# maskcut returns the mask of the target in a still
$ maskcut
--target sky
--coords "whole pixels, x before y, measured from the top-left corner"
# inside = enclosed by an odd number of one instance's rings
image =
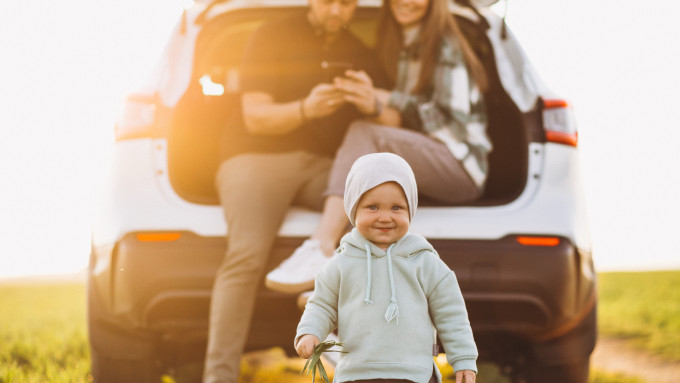
[[[87,267],[91,227],[96,212],[97,194],[109,160],[113,138],[113,124],[125,94],[142,85],[151,72],[183,5],[183,0],[84,0],[58,1],[38,0],[4,3],[0,32],[0,228],[0,278],[29,275],[72,273]],[[549,88],[573,104],[579,126],[581,159],[588,204],[596,267],[602,271],[680,269],[680,241],[676,240],[680,213],[680,171],[675,169],[679,163],[680,124],[676,114],[680,84],[680,45],[671,38],[679,35],[675,20],[680,12],[680,2],[669,0],[634,1],[630,0],[509,0],[507,22]]]

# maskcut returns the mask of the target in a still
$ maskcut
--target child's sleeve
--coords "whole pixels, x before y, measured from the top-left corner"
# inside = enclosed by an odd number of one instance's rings
[[[302,335],[308,334],[315,335],[321,341],[325,340],[328,335],[337,327],[337,304],[338,300],[339,276],[338,269],[332,260],[316,275],[314,292],[306,304],[304,312],[298,325],[295,340],[295,344]]]
[[[467,370],[477,371],[476,361],[478,356],[478,352],[473,336],[463,297],[454,273],[442,263],[447,270],[444,275],[434,288],[428,299],[430,314],[446,353],[447,361],[453,366],[454,371]]]

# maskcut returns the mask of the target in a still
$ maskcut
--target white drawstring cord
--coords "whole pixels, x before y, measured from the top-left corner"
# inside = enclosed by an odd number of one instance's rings
[[[366,304],[370,304],[374,303],[370,300],[371,288],[371,255],[370,248],[369,244],[365,244],[366,253],[367,267],[367,281],[366,294],[364,302]]]

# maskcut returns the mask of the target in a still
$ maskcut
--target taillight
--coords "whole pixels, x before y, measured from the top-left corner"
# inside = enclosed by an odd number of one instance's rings
[[[578,144],[578,134],[572,108],[567,101],[554,99],[543,99],[544,106],[543,113],[543,117],[544,129],[547,141],[576,147]]]
[[[115,137],[116,141],[135,138],[154,137],[154,125],[156,109],[156,97],[149,95],[130,95],[126,100],[123,106],[123,109],[116,122],[115,131]]]
[[[149,232],[145,233],[140,233],[136,234],[137,240],[143,242],[172,242],[177,240],[181,238],[181,233],[175,232]]]
[[[515,238],[519,244],[526,246],[537,246],[552,247],[556,246],[560,244],[560,237],[532,236],[519,236]]]

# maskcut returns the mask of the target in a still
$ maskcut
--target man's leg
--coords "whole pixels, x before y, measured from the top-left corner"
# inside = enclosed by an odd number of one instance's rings
[[[279,154],[258,154],[238,156],[223,163],[218,170],[217,181],[220,198],[228,227],[227,252],[215,280],[211,304],[209,336],[204,375],[204,383],[218,382],[233,383],[237,381],[241,354],[247,338],[256,296],[256,292],[266,266],[272,245],[285,214],[299,190],[308,180],[308,161],[303,152]]]

